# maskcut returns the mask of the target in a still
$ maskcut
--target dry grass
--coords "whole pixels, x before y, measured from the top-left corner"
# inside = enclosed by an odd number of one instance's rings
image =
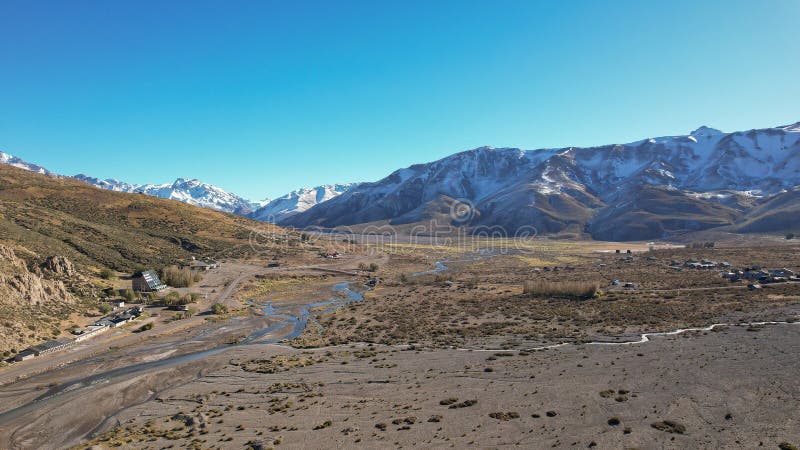
[[[579,298],[586,299],[594,297],[599,291],[600,285],[599,281],[567,281],[555,282],[538,279],[525,281],[523,285],[523,293],[527,295],[538,297],[558,297]]]

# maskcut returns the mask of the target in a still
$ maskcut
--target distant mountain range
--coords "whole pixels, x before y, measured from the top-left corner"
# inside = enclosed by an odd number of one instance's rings
[[[729,133],[702,126],[688,135],[644,139],[633,143],[584,148],[573,147],[533,150],[484,147],[455,154],[437,161],[401,169],[374,183],[364,183],[334,198],[284,220],[282,225],[334,227],[369,223],[397,225],[423,223],[435,218],[474,228],[482,225],[503,227],[510,233],[522,226],[534,226],[541,233],[589,234],[596,239],[621,240],[657,239],[688,231],[725,227],[734,231],[776,231],[798,226],[800,218],[800,123],[788,126]],[[448,214],[464,205],[469,207],[469,214]]]
[[[299,189],[279,198],[256,203],[195,179],[179,179],[168,185],[138,185],[80,175],[74,177],[106,190],[141,193],[294,227],[332,227],[366,224],[412,225],[436,219],[467,227],[500,226],[512,232],[522,226],[534,226],[540,233],[586,235],[599,239],[620,240],[657,239],[688,231],[719,228],[737,232],[782,231],[800,224],[800,123],[786,126],[729,133],[702,126],[688,135],[651,138],[629,143],[584,148],[574,147],[532,150],[482,147],[449,156],[437,161],[403,168],[376,182],[330,185]],[[0,152],[0,162],[40,173],[54,175],[46,169]],[[451,211],[467,207],[466,215],[451,215]]]
[[[192,205],[235,214],[263,221],[278,222],[297,213],[302,212],[317,204],[329,200],[358,184],[356,183],[327,185],[311,188],[300,188],[274,200],[267,199],[260,202],[253,202],[215,186],[196,179],[178,178],[173,183],[161,184],[134,184],[114,179],[101,179],[84,174],[79,174],[72,177],[102,189],[118,192],[146,194],[155,197],[180,201]],[[0,151],[0,163],[13,166],[37,173],[53,176],[60,176],[42,167]]]
[[[132,184],[113,179],[102,180],[79,173],[75,178],[100,188],[119,192],[138,193],[145,194],[160,198],[176,200],[193,205],[225,212],[246,216],[254,211],[255,205],[250,201],[215,186],[196,179],[179,178],[170,184],[144,184],[140,185]]]

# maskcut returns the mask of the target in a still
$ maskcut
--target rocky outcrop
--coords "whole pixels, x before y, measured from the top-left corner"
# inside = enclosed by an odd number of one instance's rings
[[[61,302],[74,303],[74,299],[67,289],[62,281],[48,277],[48,275],[71,276],[75,274],[75,269],[72,263],[66,258],[62,256],[50,256],[40,266],[45,272],[29,270],[25,260],[19,257],[13,248],[0,244],[0,292],[3,298],[0,302],[25,306],[35,306],[53,302]]]
[[[73,276],[75,272],[74,266],[70,260],[65,257],[56,255],[48,257],[42,265],[42,268],[55,274],[63,276]]]
[[[3,313],[3,321],[0,325],[0,353],[12,349],[20,349],[32,343],[38,342],[46,337],[50,338],[48,325],[53,323],[53,318],[60,317],[66,311],[71,311],[78,303],[76,298],[59,278],[75,276],[75,268],[68,259],[58,256],[48,258],[40,264],[31,263],[32,271],[26,259],[35,261],[36,255],[20,247],[15,248],[7,245],[0,244],[0,309]],[[24,259],[18,255],[26,255]]]

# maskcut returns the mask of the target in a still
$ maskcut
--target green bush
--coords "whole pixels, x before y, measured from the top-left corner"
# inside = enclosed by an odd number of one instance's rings
[[[228,307],[220,303],[216,303],[212,306],[211,310],[213,314],[220,315],[226,314],[228,311]]]

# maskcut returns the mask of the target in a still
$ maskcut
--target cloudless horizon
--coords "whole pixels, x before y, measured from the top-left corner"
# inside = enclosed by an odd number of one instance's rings
[[[687,134],[702,124],[729,131],[785,125],[800,120],[800,61],[794,48],[800,40],[800,2],[794,0],[670,2],[612,1],[322,2],[232,1],[111,2],[80,0],[72,2],[5,0],[0,5],[0,149],[64,175],[85,174],[137,183],[167,183],[178,177],[194,177],[250,199],[274,198],[302,186],[377,180],[397,169],[485,145],[531,149],[623,143],[656,136]]]

